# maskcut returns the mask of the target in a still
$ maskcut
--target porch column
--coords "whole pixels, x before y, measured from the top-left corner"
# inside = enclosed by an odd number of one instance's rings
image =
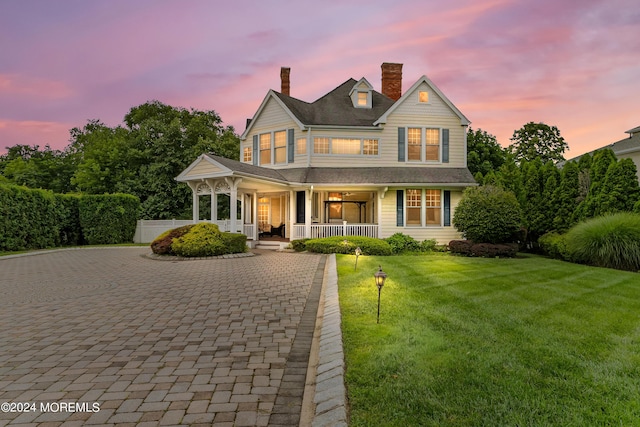
[[[211,208],[211,212],[210,216],[211,222],[215,224],[217,221],[217,195],[215,189],[216,185],[216,181],[214,180],[208,179],[206,180],[207,186],[208,184],[211,189],[211,198],[210,202]]]
[[[237,233],[237,196],[238,192],[237,190],[238,186],[242,180],[242,178],[238,178],[226,177],[225,180],[229,186],[230,190],[230,231],[233,233]]]
[[[258,194],[255,190],[252,194],[252,211],[253,213],[252,216],[254,228],[253,226],[253,241],[257,241],[259,236],[258,209]]]
[[[192,219],[194,223],[197,223],[199,218],[199,198],[197,192],[197,185],[199,184],[189,181],[187,183],[191,189],[192,191]]]
[[[294,201],[298,202],[295,198],[295,193],[292,189],[289,192],[289,225],[287,225],[286,230],[289,236],[290,240],[294,238],[294,225],[296,221],[296,207]],[[285,236],[286,238],[286,233]]]
[[[375,219],[378,226],[378,230],[377,235],[378,238],[383,238],[381,237],[382,233],[381,227],[382,209],[382,202],[389,187],[385,187],[385,188],[377,191],[377,218]]]
[[[312,187],[304,192],[306,192],[305,205],[305,233],[304,238],[311,238],[312,210],[312,205],[313,189],[313,185]]]
[[[240,209],[241,219],[240,218],[241,229],[240,233],[243,233],[244,229],[245,217],[245,195],[241,191],[240,195],[241,205]]]

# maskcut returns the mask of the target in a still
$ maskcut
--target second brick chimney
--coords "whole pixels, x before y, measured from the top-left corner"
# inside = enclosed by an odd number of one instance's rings
[[[396,101],[402,96],[402,68],[403,64],[393,63],[384,63],[381,65],[382,71],[382,84],[381,93]]]
[[[290,96],[290,68],[288,67],[281,67],[281,93],[285,95]]]

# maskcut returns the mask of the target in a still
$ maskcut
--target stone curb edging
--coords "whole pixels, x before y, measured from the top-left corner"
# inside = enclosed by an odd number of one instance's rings
[[[200,260],[223,259],[242,258],[255,256],[255,254],[251,252],[246,252],[242,253],[228,254],[216,256],[202,257],[184,257],[165,255],[159,255],[152,253],[141,255],[147,258],[160,261],[189,261]]]
[[[346,398],[346,389],[344,383],[345,364],[341,328],[341,316],[339,302],[337,281],[336,258],[334,253],[327,258],[326,278],[323,303],[324,307],[319,345],[314,397],[315,411],[312,427],[348,427],[348,422]]]

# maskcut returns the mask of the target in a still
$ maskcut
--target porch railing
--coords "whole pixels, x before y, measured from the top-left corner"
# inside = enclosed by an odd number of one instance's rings
[[[343,222],[342,224],[312,224],[310,227],[310,235],[306,236],[305,228],[307,227],[303,224],[293,224],[291,240],[306,238],[304,237],[315,238],[320,238],[338,236],[363,236],[377,238],[379,227],[377,224],[364,224]]]

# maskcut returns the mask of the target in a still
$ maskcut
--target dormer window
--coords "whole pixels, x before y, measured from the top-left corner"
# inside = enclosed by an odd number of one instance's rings
[[[368,81],[364,78],[363,78],[355,84],[351,90],[350,95],[352,103],[355,108],[372,108],[372,94],[373,88]]]
[[[368,93],[366,92],[358,92],[357,105],[361,107],[366,107],[368,104]]]

